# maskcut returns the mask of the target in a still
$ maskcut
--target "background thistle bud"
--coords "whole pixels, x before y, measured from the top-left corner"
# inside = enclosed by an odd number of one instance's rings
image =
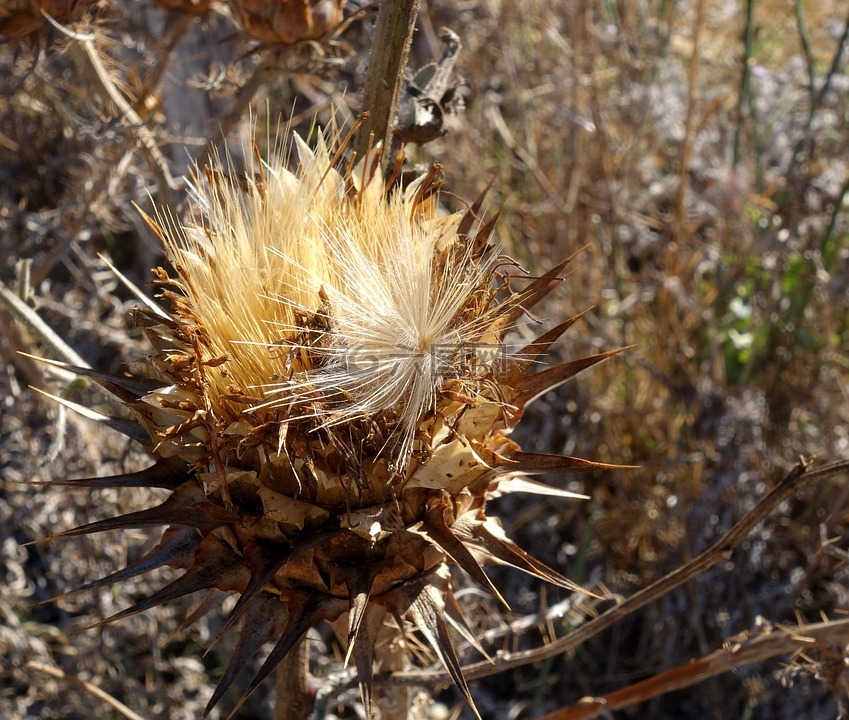
[[[230,0],[229,4],[237,21],[246,34],[262,42],[279,43],[290,45],[302,40],[318,40],[342,22],[344,1],[338,0]]]
[[[97,0],[7,0],[0,5],[0,43],[15,40],[41,31],[47,23],[45,15],[49,16],[57,21],[71,22],[79,18],[87,9],[96,4]]]

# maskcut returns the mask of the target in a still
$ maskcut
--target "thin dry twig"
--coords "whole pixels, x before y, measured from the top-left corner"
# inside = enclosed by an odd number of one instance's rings
[[[70,364],[82,367],[89,368],[88,363],[60,338],[41,318],[35,311],[0,281],[0,303],[6,306],[11,313],[16,319],[27,327],[29,331],[48,347],[58,357]],[[76,377],[70,373],[58,373],[70,381]]]
[[[256,95],[268,79],[277,61],[273,53],[267,53],[260,61],[247,81],[238,91],[228,112],[219,122],[217,131],[212,135],[198,155],[194,164],[199,167],[210,162],[218,148],[226,139],[230,132],[238,123],[244,115]]]
[[[762,522],[782,503],[813,482],[829,478],[849,470],[849,460],[844,460],[810,471],[802,461],[724,536],[712,546],[684,565],[630,596],[621,603],[574,630],[570,634],[542,647],[510,653],[498,652],[493,663],[481,661],[462,668],[465,676],[469,680],[491,676],[508,670],[544,660],[569,651],[616,624],[635,611],[660,598],[721,562],[728,560],[733,549],[757,526]],[[451,679],[447,672],[424,670],[391,673],[378,678],[379,682],[431,685],[450,684]]]
[[[95,44],[96,36],[92,33],[83,34],[70,31],[45,13],[47,20],[56,28],[68,37],[78,42],[82,48],[102,89],[110,100],[122,112],[122,120],[132,125],[141,144],[150,167],[156,177],[161,199],[170,200],[170,190],[176,190],[179,186],[172,176],[166,159],[162,153],[153,134],[142,119],[118,89],[115,84],[102,60]]]
[[[129,720],[145,720],[145,718],[135,712],[112,696],[93,684],[61,670],[35,661],[30,661],[26,667],[49,675],[55,678],[66,681],[81,688],[95,697],[103,701],[116,711]]]
[[[779,628],[760,636],[733,643],[708,655],[679,666],[627,687],[600,697],[588,697],[571,706],[546,715],[540,720],[588,720],[606,715],[611,711],[626,708],[679,689],[683,689],[746,665],[761,662],[780,655],[809,650],[814,647],[844,645],[849,643],[849,619],[801,626],[795,629]]]

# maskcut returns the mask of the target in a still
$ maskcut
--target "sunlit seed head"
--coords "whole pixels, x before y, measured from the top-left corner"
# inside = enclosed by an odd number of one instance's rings
[[[395,428],[385,445],[401,463],[412,452],[416,430],[423,416],[433,409],[445,380],[460,378],[468,370],[462,362],[463,348],[478,343],[493,316],[488,299],[493,262],[473,256],[458,236],[456,216],[438,217],[433,204],[418,203],[418,181],[402,192],[386,193],[379,175],[355,167],[346,178],[330,166],[333,140],[320,136],[313,150],[296,135],[297,171],[289,172],[283,159],[261,164],[250,155],[241,182],[224,178],[221,166],[193,184],[193,208],[198,221],[191,228],[169,224],[166,246],[186,286],[196,319],[206,334],[210,356],[226,356],[229,361],[206,372],[213,408],[226,417],[245,411],[228,400],[234,385],[257,397],[250,411],[254,418],[303,419],[325,430],[381,416]]]

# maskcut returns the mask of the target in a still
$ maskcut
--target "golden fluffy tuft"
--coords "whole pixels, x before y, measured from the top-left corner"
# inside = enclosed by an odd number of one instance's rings
[[[403,467],[414,448],[414,433],[423,416],[435,408],[438,392],[451,381],[474,391],[474,373],[465,354],[485,343],[494,314],[491,286],[495,252],[473,253],[457,232],[462,215],[437,216],[437,203],[421,201],[429,177],[421,177],[402,191],[388,194],[374,159],[342,173],[332,167],[330,148],[336,141],[318,133],[314,149],[295,134],[298,166],[294,174],[285,167],[289,148],[275,156],[283,159],[267,163],[247,152],[248,166],[235,182],[233,168],[214,167],[192,185],[192,210],[197,223],[186,228],[169,221],[161,234],[210,357],[228,359],[206,369],[207,395],[216,414],[234,422],[245,408],[233,403],[234,390],[256,400],[249,409],[256,422],[314,419],[318,428],[342,428],[347,422],[383,417],[391,428],[386,443],[394,466]]]

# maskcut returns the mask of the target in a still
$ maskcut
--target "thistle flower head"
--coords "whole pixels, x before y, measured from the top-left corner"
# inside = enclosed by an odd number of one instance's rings
[[[218,166],[192,187],[195,226],[183,227],[173,223],[162,235],[197,325],[205,330],[203,341],[211,357],[228,360],[205,371],[208,401],[223,420],[235,421],[246,409],[256,422],[303,422],[336,434],[335,442],[344,446],[351,424],[380,422],[385,428],[384,452],[393,468],[403,469],[415,446],[415,432],[424,415],[435,410],[438,394],[449,380],[476,395],[475,374],[464,355],[481,344],[495,315],[490,285],[494,271],[493,250],[474,252],[458,233],[460,215],[438,216],[436,203],[421,197],[434,192],[433,177],[421,177],[402,191],[388,194],[374,158],[342,174],[332,167],[327,138],[319,133],[314,149],[294,135],[299,167],[295,174],[279,163],[269,164],[248,153],[249,166],[236,183]],[[250,409],[232,401],[234,388],[252,400]]]
[[[82,370],[111,391],[133,411],[137,424],[112,423],[146,447],[156,461],[151,468],[131,475],[70,481],[74,485],[105,487],[157,486],[172,493],[160,506],[68,530],[63,536],[157,524],[167,526],[159,543],[147,556],[118,573],[84,587],[90,589],[167,564],[186,570],[178,579],[105,623],[199,590],[214,587],[241,596],[223,628],[245,621],[234,654],[209,705],[214,705],[266,640],[276,643],[245,693],[249,694],[317,621],[347,618],[348,659],[355,661],[367,715],[371,712],[373,662],[390,647],[377,641],[387,616],[418,630],[471,703],[447,623],[469,635],[452,594],[452,564],[500,598],[483,567],[501,563],[570,589],[576,585],[518,548],[485,512],[487,498],[507,492],[533,492],[570,497],[570,493],[525,478],[529,474],[583,472],[604,466],[583,459],[522,452],[507,436],[534,398],[611,354],[604,353],[533,373],[535,362],[581,315],[569,319],[508,356],[503,336],[525,312],[558,285],[568,260],[516,290],[498,282],[497,252],[487,240],[493,224],[478,220],[481,198],[463,214],[440,215],[437,202],[440,174],[434,170],[403,188],[383,183],[376,153],[356,164],[341,161],[344,142],[319,132],[312,147],[295,136],[296,163],[286,164],[286,151],[265,162],[250,152],[242,174],[219,165],[194,175],[191,218],[183,225],[165,213],[148,220],[162,239],[177,276],[158,268],[155,278],[171,311],[138,311],[154,352],[132,364],[133,378]],[[390,646],[412,661],[408,644]]]

